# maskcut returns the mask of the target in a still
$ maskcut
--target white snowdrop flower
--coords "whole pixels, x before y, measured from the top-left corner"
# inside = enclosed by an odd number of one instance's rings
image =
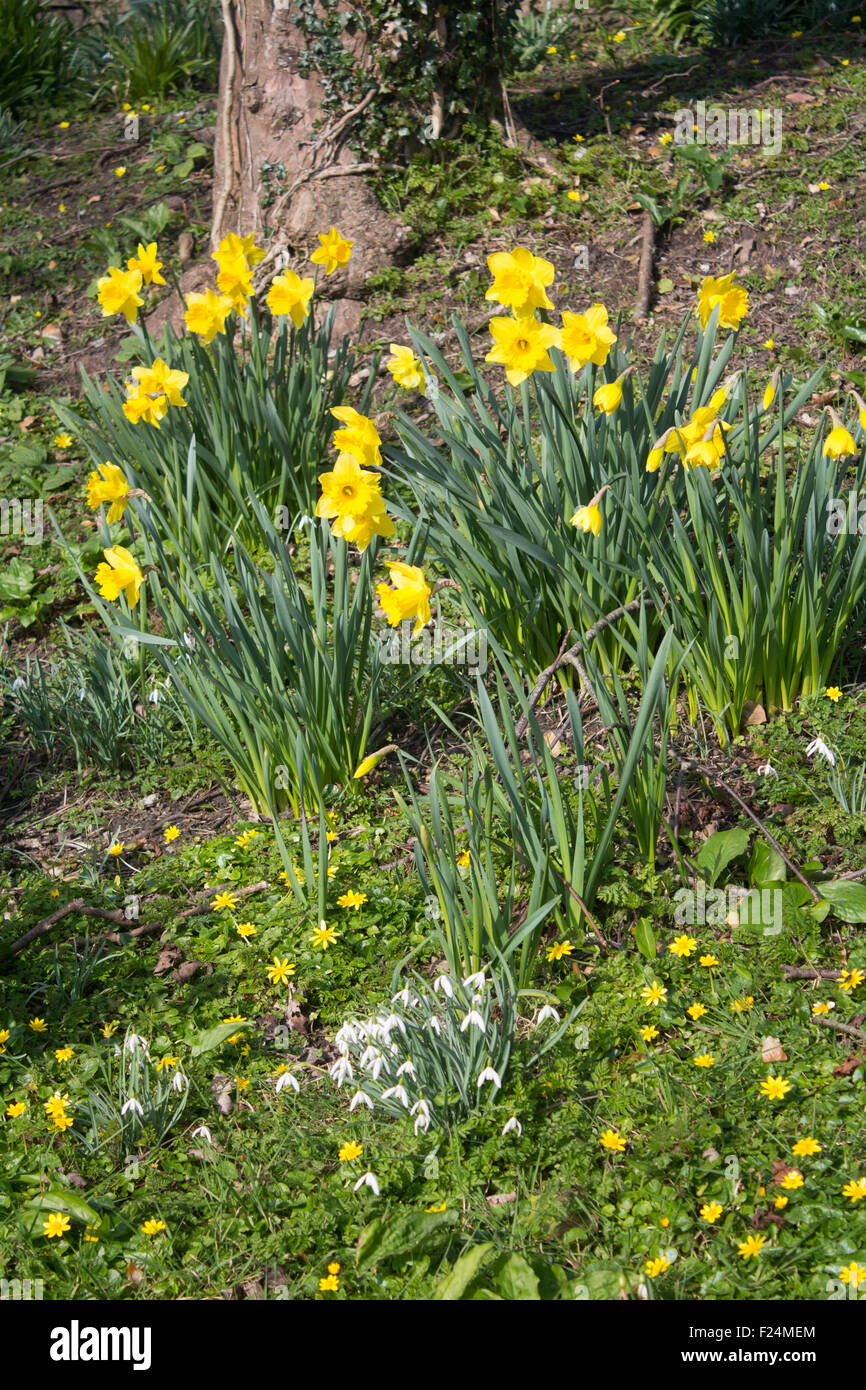
[[[131,1110],[135,1112],[140,1116],[144,1115],[142,1107],[135,1097],[130,1097],[121,1108],[121,1116],[127,1113]]]
[[[367,1172],[358,1180],[354,1186],[353,1191],[357,1192],[363,1185],[369,1187],[376,1196],[380,1195],[378,1180],[375,1174],[371,1172]]]
[[[396,1027],[399,1027],[405,1037],[406,1033],[406,1028],[403,1020],[393,1013],[383,1022],[383,1028],[390,1032]]]
[[[341,1052],[346,1053],[349,1049],[350,1045],[358,1041],[355,1027],[351,1023],[345,1022],[335,1036],[335,1044]]]
[[[114,1056],[119,1057],[122,1055],[122,1051],[119,1045],[115,1044],[114,1047]]]
[[[18,676],[14,679],[11,686],[12,693],[16,693],[20,689],[26,688],[26,682],[23,677]]]
[[[816,738],[807,747],[806,752],[808,756],[812,756],[816,753],[828,762],[831,766],[835,766],[836,759],[835,755],[832,751],[820,738]]]
[[[383,1055],[379,1053],[374,1060],[370,1068],[371,1076],[374,1081],[377,1081],[383,1069],[387,1072],[390,1070]]]
[[[518,1137],[522,1134],[522,1126],[519,1120],[513,1115],[505,1124],[501,1132],[503,1137],[512,1130],[516,1130]]]
[[[348,1057],[342,1056],[333,1063],[329,1070],[330,1075],[335,1082],[338,1088],[342,1086],[343,1082],[347,1079],[354,1080],[354,1074],[351,1063]]]
[[[303,529],[307,526],[313,525],[314,521],[313,517],[303,514],[300,518],[297,524],[299,529]]]
[[[196,642],[192,634],[185,632],[183,635],[183,640],[188,649],[192,652],[195,648]]]
[[[174,1073],[171,1083],[173,1089],[178,1093],[183,1090],[185,1085],[188,1085],[188,1081],[186,1077],[182,1072],[179,1071]]]
[[[430,1120],[427,1115],[419,1113],[415,1120],[413,1131],[416,1136],[420,1132],[426,1133],[429,1129],[430,1125]]]
[[[486,1026],[483,1018],[475,1009],[471,1009],[464,1017],[460,1025],[460,1031],[465,1032],[470,1025],[475,1025],[482,1033],[486,1033]]]
[[[207,1126],[201,1125],[192,1131],[192,1138],[200,1137],[204,1138],[209,1144],[213,1143],[211,1133]]]
[[[479,1075],[476,1085],[480,1088],[484,1083],[488,1081],[492,1082],[497,1089],[501,1088],[501,1080],[497,1072],[490,1066],[486,1066]]]
[[[778,774],[771,764],[767,763],[758,767],[757,771],[760,776],[768,777],[772,776],[777,778]]]
[[[372,1098],[365,1092],[359,1089],[352,1098],[349,1108],[350,1112],[354,1110],[359,1104],[364,1104],[371,1110],[375,1107]]]
[[[486,983],[485,975],[483,971],[479,971],[463,980],[463,984],[465,988],[471,988],[474,990],[484,990]]]
[[[396,1085],[389,1088],[382,1093],[382,1100],[384,1101],[392,1098],[399,1101],[407,1110],[409,1106],[409,1099],[407,1093],[402,1085]]]
[[[545,1005],[540,1012],[536,1021],[536,1028],[538,1027],[548,1019],[553,1019],[557,1025],[560,1021],[560,1016],[556,1010],[550,1005]]]
[[[453,997],[453,987],[451,981],[447,975],[439,975],[434,982],[434,992],[440,991],[448,998]]]
[[[437,1037],[441,1036],[441,1028],[439,1020],[435,1015],[432,1015],[429,1020],[429,1027],[436,1033]]]
[[[79,702],[84,702],[86,695],[86,690],[83,686],[78,689],[78,696]]]
[[[405,1074],[411,1075],[412,1079],[417,1079],[414,1066],[410,1059],[408,1059],[397,1069],[396,1074],[398,1077]]]
[[[287,1071],[278,1076],[276,1087],[276,1092],[279,1093],[288,1086],[292,1087],[296,1093],[299,1093],[300,1087],[296,1077],[291,1073]]]
[[[408,1006],[410,999],[410,994],[408,988],[404,988],[392,997],[392,1004],[399,1002],[405,1007]]]
[[[159,690],[153,688],[148,696],[148,701],[155,706],[158,705],[159,701],[165,698]]]
[[[134,1033],[130,1033],[125,1041],[125,1050],[132,1051],[139,1046],[146,1052],[148,1045],[144,1038]]]
[[[362,1068],[367,1068],[372,1065],[376,1058],[380,1056],[380,1050],[369,1044],[360,1057],[359,1064]]]
[[[410,1115],[422,1114],[429,1119],[430,1115],[429,1105],[427,1101],[422,1097],[415,1102],[411,1108]]]

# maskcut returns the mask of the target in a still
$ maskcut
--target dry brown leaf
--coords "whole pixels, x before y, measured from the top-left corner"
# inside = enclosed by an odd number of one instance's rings
[[[780,1039],[770,1036],[766,1036],[762,1042],[761,1058],[763,1063],[767,1064],[775,1062],[783,1062],[787,1060],[787,1055],[782,1047]]]

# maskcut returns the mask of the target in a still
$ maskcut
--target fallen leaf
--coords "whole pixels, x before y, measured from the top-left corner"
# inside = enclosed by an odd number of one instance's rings
[[[779,1039],[771,1036],[767,1036],[763,1040],[762,1044],[761,1057],[763,1063],[768,1064],[774,1062],[782,1062],[787,1060],[787,1055],[784,1050]]]

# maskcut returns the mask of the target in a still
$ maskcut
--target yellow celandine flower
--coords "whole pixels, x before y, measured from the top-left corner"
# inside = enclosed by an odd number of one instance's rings
[[[750,1234],[746,1240],[738,1245],[738,1253],[742,1258],[746,1259],[760,1255],[762,1249],[767,1239],[767,1235],[760,1235]]]
[[[339,1289],[339,1280],[337,1275],[329,1275],[319,1279],[319,1292],[337,1292]]]
[[[189,330],[199,336],[205,345],[209,344],[216,335],[225,332],[225,321],[232,310],[232,301],[226,296],[217,293],[209,288],[205,293],[190,293],[186,299],[186,308],[184,314],[184,322]]]
[[[111,845],[108,851],[108,854],[113,857],[119,857],[122,853],[125,847],[123,842],[116,842]]]
[[[703,1204],[698,1213],[702,1219],[710,1224],[715,1224],[722,1213],[724,1209],[722,1205],[716,1202]]]
[[[664,1216],[659,1219],[659,1223],[660,1227],[665,1228],[669,1227],[670,1221],[668,1217]]]
[[[748,313],[748,293],[741,287],[734,283],[734,272],[723,277],[717,278],[709,276],[703,280],[699,289],[696,311],[701,321],[701,326],[705,329],[715,308],[719,306],[718,327],[736,330]]]
[[[117,1021],[111,1021],[101,1026],[100,1031],[104,1039],[110,1039],[114,1034],[119,1026]]]
[[[641,997],[646,1004],[652,1006],[656,1006],[667,997],[667,989],[660,982],[654,982],[652,985],[644,987],[641,991]]]
[[[760,1093],[767,1098],[772,1100],[783,1099],[791,1089],[791,1083],[783,1077],[775,1077],[769,1074],[760,1086]]]
[[[793,1154],[798,1157],[811,1156],[822,1151],[822,1145],[816,1141],[813,1137],[809,1136],[799,1140],[793,1144],[792,1149]]]
[[[390,585],[382,582],[376,586],[376,593],[388,624],[396,629],[404,620],[415,619],[414,633],[419,632],[431,619],[429,599],[432,593],[432,587],[426,581],[421,568],[397,561],[386,562],[389,573]]]
[[[167,1229],[166,1225],[163,1221],[152,1218],[146,1221],[140,1228],[143,1233],[149,1236],[155,1235]]]
[[[237,904],[236,896],[229,892],[222,892],[217,894],[211,903],[212,908],[218,910],[224,908],[233,909]]]
[[[114,171],[115,177],[122,178],[127,173],[126,166],[120,166],[115,167]]]
[[[549,948],[547,952],[547,958],[548,962],[558,961],[569,956],[573,952],[574,948],[569,939],[562,941],[553,943]]]
[[[609,383],[604,383],[596,389],[593,395],[593,405],[604,414],[611,415],[618,409],[622,401],[623,391],[619,381]]]
[[[28,1025],[34,1032],[41,1032],[47,1030],[47,1024],[44,1018],[39,1017],[35,1017],[29,1021]]]
[[[171,843],[179,837],[180,831],[176,825],[168,826],[164,831],[164,837],[167,844]]]
[[[257,929],[253,923],[248,922],[237,924],[236,929],[238,933],[245,941],[257,933]]]
[[[699,965],[706,968],[711,968],[719,965],[719,959],[713,954],[708,954],[699,956]]]
[[[26,1102],[13,1102],[8,1103],[5,1112],[7,1116],[14,1119],[19,1117],[24,1114],[27,1108]]]
[[[63,129],[67,129],[70,127],[70,123],[67,119],[58,123],[58,128]]]
[[[790,1199],[786,1196],[781,1195],[774,1197],[774,1207],[778,1210],[784,1209],[784,1207],[788,1204]]]
[[[802,1174],[799,1170],[790,1169],[780,1183],[781,1187],[787,1190],[794,1190],[798,1189],[804,1185],[804,1179]]]
[[[569,359],[569,365],[572,372],[577,372],[591,362],[598,367],[604,367],[612,346],[617,342],[616,336],[608,326],[608,311],[601,303],[592,305],[585,315],[563,311],[560,349]]]
[[[620,30],[615,34],[613,36],[613,42],[620,43],[624,41],[626,37],[625,31]]]
[[[60,1063],[70,1060],[74,1054],[74,1049],[70,1047],[65,1047],[63,1048],[55,1049],[55,1054],[56,1060]]]
[[[737,1013],[751,1011],[754,1005],[754,998],[751,996],[745,996],[734,1001],[730,1005],[731,1011]]]
[[[70,447],[73,442],[71,436],[64,432],[55,435],[53,442],[56,448],[65,449]]]
[[[840,425],[836,425],[829,433],[824,443],[823,450],[823,456],[835,459],[855,455],[858,451],[857,446],[848,430]]]
[[[290,963],[287,957],[282,960],[275,955],[273,963],[267,967],[267,975],[272,984],[283,984],[288,983],[291,976],[295,972],[296,966]]]
[[[554,364],[549,355],[550,348],[559,346],[559,331],[554,327],[539,323],[534,317],[526,316],[518,318],[496,317],[490,321],[489,328],[496,346],[485,356],[485,361],[504,366],[506,370],[506,380],[513,386],[518,386],[536,371],[554,371]]]
[[[538,308],[553,309],[553,304],[546,292],[555,277],[555,268],[551,262],[536,256],[526,248],[518,247],[512,252],[496,252],[487,257],[487,263],[494,282],[484,297],[511,309],[518,320]]]
[[[326,950],[342,935],[333,927],[327,926],[323,920],[319,926],[312,934],[310,938],[310,944],[315,948]]]
[[[866,1198],[866,1177],[861,1177],[857,1179],[849,1181],[842,1190],[842,1194],[850,1199],[853,1204]]]
[[[129,499],[129,485],[120,468],[108,461],[90,474],[87,483],[86,501],[88,506],[95,510],[102,504],[111,503],[106,517],[109,524],[119,521],[123,516]]]
[[[350,890],[336,899],[339,907],[358,909],[368,900],[368,896],[364,893]]]
[[[710,1054],[707,1053],[698,1055],[693,1058],[694,1065],[701,1068],[711,1068],[715,1063],[715,1058]]]
[[[819,191],[829,191],[831,185],[827,181],[821,180],[823,181],[819,181],[818,187]]]
[[[468,868],[471,861],[471,852],[469,847],[457,856],[456,863],[459,867]]]
[[[712,229],[708,229],[703,234],[703,241],[708,244],[713,244],[716,238],[715,233]]]
[[[245,1091],[250,1086],[250,1080],[239,1076],[235,1075],[234,1079],[239,1092]]]
[[[447,1203],[443,1201],[440,1205],[434,1204],[425,1209],[425,1214],[439,1213],[447,1209]]]
[[[385,364],[396,383],[405,390],[418,390],[423,397],[426,393],[426,384],[422,363],[410,347],[391,343],[390,350],[392,355]]]
[[[307,313],[314,288],[313,278],[301,278],[293,271],[287,270],[275,277],[266,297],[267,306],[276,317],[289,316],[296,328],[300,328]]]
[[[851,1264],[840,1269],[840,1276],[844,1282],[857,1288],[866,1280],[866,1267],[858,1264],[852,1260]]]
[[[71,1221],[68,1215],[64,1213],[52,1212],[48,1216],[43,1225],[43,1234],[49,1238],[58,1238],[64,1236],[71,1228]]]
[[[834,702],[836,702],[842,698],[842,690],[837,687],[827,687],[825,690],[825,697]]]
[[[156,1070],[159,1072],[170,1069],[178,1064],[179,1057],[171,1055],[163,1055],[156,1064]]]
[[[116,546],[104,551],[105,561],[97,567],[95,578],[101,597],[115,602],[122,591],[131,607],[135,607],[138,601],[140,588],[144,578],[142,572],[134,558],[125,547]]]
[[[681,934],[674,939],[669,945],[669,952],[680,958],[686,958],[692,954],[697,948],[697,943],[696,939],[686,934]]]
[[[670,1267],[670,1263],[665,1256],[658,1256],[660,1257],[647,1259],[645,1266],[646,1275],[650,1278],[655,1278],[667,1271]]]
[[[0,1029],[0,1054],[5,1053],[6,1051],[6,1044],[11,1036],[10,1029]]]
[[[672,133],[668,132],[665,132],[659,136],[659,144],[663,146],[672,143],[673,137]]]
[[[144,302],[138,293],[142,286],[142,276],[140,270],[130,270],[124,271],[116,267],[109,267],[107,275],[97,282],[97,300],[102,309],[104,318],[122,313],[129,324],[136,323],[138,309]]]
[[[55,1127],[62,1132],[73,1126],[73,1118],[63,1111],[54,1111],[51,1116],[52,1121]]]
[[[310,258],[311,262],[324,267],[327,276],[348,263],[354,243],[343,238],[336,227],[331,227],[327,233],[317,233],[320,245],[312,254]]]
[[[595,537],[600,534],[603,522],[601,509],[596,505],[579,506],[571,518],[570,523],[585,533],[592,533]]]
[[[829,1014],[835,1006],[833,1002],[820,1001],[812,1005],[812,1013],[817,1016],[823,1016]]]
[[[624,1152],[626,1147],[626,1141],[619,1133],[611,1129],[606,1129],[600,1136],[599,1141],[603,1148],[617,1152]]]
[[[235,839],[235,846],[245,849],[259,833],[253,829],[249,829]]]
[[[138,243],[136,256],[127,261],[128,270],[139,270],[146,284],[164,285],[165,281],[160,273],[163,263],[158,260],[157,242],[152,242],[145,245]]]
[[[338,1153],[338,1158],[340,1162],[349,1162],[353,1161],[361,1155],[363,1151],[362,1146],[355,1141],[347,1141],[340,1149]]]
[[[845,992],[852,991],[860,986],[866,978],[866,972],[858,968],[855,968],[850,971],[846,970],[842,971],[842,976],[837,982],[840,989]]]
[[[49,1116],[62,1111],[67,1107],[69,1101],[69,1097],[68,1093],[62,1093],[56,1090],[52,1097],[44,1103],[44,1109]]]
[[[771,337],[763,343],[763,347],[767,350],[771,351],[775,348],[775,344],[774,339]]]
[[[646,1025],[648,1026],[641,1027],[639,1031],[642,1039],[646,1042],[651,1042],[660,1035],[658,1029],[653,1025]]]

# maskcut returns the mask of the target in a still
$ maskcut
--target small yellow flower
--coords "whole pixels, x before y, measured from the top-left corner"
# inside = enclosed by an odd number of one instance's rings
[[[46,1021],[43,1018],[35,1017],[30,1020],[28,1026],[35,1032],[41,1032],[46,1031],[47,1027]]]
[[[72,445],[73,441],[70,435],[64,432],[56,435],[54,438],[53,442],[56,447],[60,449],[67,449]]]
[[[340,1149],[338,1153],[338,1158],[340,1162],[349,1162],[353,1161],[361,1155],[363,1151],[363,1147],[355,1141],[347,1141]]]
[[[707,1006],[701,1003],[697,1002],[689,1006],[686,1012],[694,1021],[698,1021],[702,1016],[708,1012]]]
[[[771,1100],[783,1099],[791,1089],[791,1083],[783,1077],[775,1077],[769,1074],[761,1084],[759,1089],[761,1094]]]
[[[860,1284],[866,1280],[866,1267],[857,1264],[853,1260],[849,1266],[843,1267],[840,1271],[840,1276],[844,1282],[858,1289]]]
[[[69,1216],[64,1213],[52,1212],[47,1218],[43,1226],[43,1234],[49,1238],[62,1237],[71,1229],[71,1222]]]
[[[104,1039],[110,1039],[114,1034],[119,1026],[117,1021],[111,1021],[101,1026],[100,1031]]]
[[[866,1177],[861,1177],[857,1179],[849,1181],[842,1190],[842,1194],[850,1199],[853,1204],[866,1198]]]
[[[787,1190],[796,1190],[804,1185],[804,1179],[802,1174],[799,1170],[790,1169],[780,1183],[781,1187]]]
[[[58,129],[67,129],[70,127],[70,123],[67,119],[58,123]]]
[[[792,1147],[792,1151],[795,1156],[802,1157],[811,1156],[822,1151],[822,1145],[816,1141],[813,1137],[807,1136],[794,1143]]]
[[[696,939],[683,933],[674,939],[670,944],[668,950],[677,957],[687,957],[695,951],[697,947],[697,943]]]
[[[337,1275],[329,1275],[319,1279],[319,1288],[320,1292],[337,1292],[339,1288],[339,1280]]]
[[[745,996],[732,1002],[730,1006],[732,1012],[739,1013],[747,1011],[751,1011],[754,1005],[754,998],[751,996]]]
[[[757,1257],[761,1252],[763,1246],[767,1239],[767,1235],[755,1235],[753,1234],[748,1236],[746,1240],[738,1245],[738,1253],[742,1258],[747,1259],[751,1257]]]
[[[696,1067],[703,1068],[709,1068],[713,1066],[715,1062],[715,1058],[710,1054],[707,1053],[698,1055],[693,1058],[693,1062]]]
[[[249,1088],[250,1083],[249,1079],[240,1077],[236,1075],[234,1079],[239,1092],[242,1092]]]
[[[565,957],[569,956],[574,950],[572,943],[567,939],[561,942],[556,942],[551,945],[547,952],[547,958],[548,962],[558,961]]]
[[[368,900],[367,894],[350,890],[336,899],[338,906],[348,909],[349,908],[357,910]]]
[[[626,37],[625,31],[620,30],[615,34],[613,36],[613,42],[620,43],[624,41]]]
[[[249,922],[237,924],[236,929],[238,933],[245,941],[257,933],[257,929],[253,923]]]
[[[825,691],[825,696],[832,701],[836,702],[842,698],[842,690],[837,687],[827,687]]]
[[[342,935],[333,927],[327,926],[325,922],[321,921],[319,927],[315,930],[310,938],[310,944],[315,948],[326,950]]]
[[[665,146],[671,143],[673,139],[671,132],[665,132],[659,136],[659,145]]]
[[[781,1210],[788,1205],[790,1199],[787,1196],[779,1195],[774,1198],[774,1206],[777,1210]]]
[[[771,337],[763,343],[763,347],[767,350],[772,351],[775,347],[774,339]]]
[[[640,1028],[640,1037],[646,1042],[651,1042],[659,1036],[659,1030],[653,1025],[649,1025]]]
[[[626,1142],[623,1137],[611,1129],[607,1129],[601,1135],[599,1139],[600,1144],[606,1149],[618,1152],[624,1152],[626,1147]]]
[[[466,868],[469,867],[471,859],[471,854],[469,849],[467,847],[457,858],[456,862],[458,866]]]
[[[650,1006],[656,1006],[667,997],[667,988],[658,982],[654,982],[652,985],[644,987],[641,991],[641,997],[646,1004]]]
[[[281,960],[275,954],[273,963],[267,967],[267,975],[272,984],[283,984],[288,983],[291,975],[294,974],[296,968],[294,964],[290,964],[288,957]]]
[[[236,907],[237,903],[236,897],[231,892],[221,892],[215,896],[211,903],[212,908],[216,910],[225,908],[232,909]]]
[[[703,241],[708,244],[713,244],[716,238],[713,229],[708,229],[703,234]]]
[[[719,965],[718,958],[713,954],[699,956],[699,965],[706,968],[711,968]]]
[[[118,166],[114,169],[114,173],[116,177],[121,178],[125,175],[127,171],[125,166]]]
[[[13,1119],[18,1118],[25,1113],[27,1106],[26,1102],[10,1102],[7,1106],[5,1114]]]
[[[665,1256],[661,1256],[654,1259],[648,1259],[645,1264],[645,1272],[649,1278],[655,1278],[667,1271],[670,1267],[670,1263]]]
[[[152,1236],[166,1230],[166,1225],[163,1221],[152,1218],[146,1221],[140,1228],[143,1233],[149,1236]]]
[[[179,1057],[171,1055],[165,1055],[160,1058],[156,1065],[156,1070],[159,1072],[170,1069],[178,1064]]]
[[[70,1060],[74,1054],[74,1049],[70,1047],[55,1049],[55,1056],[57,1061],[61,1063]]]
[[[699,1214],[702,1219],[710,1224],[715,1224],[722,1213],[724,1209],[722,1205],[716,1202],[711,1202],[703,1205],[700,1209]]]
[[[124,842],[116,842],[108,849],[108,854],[113,857],[119,857],[122,853],[125,847]]]
[[[446,1210],[447,1202],[443,1202],[438,1205],[434,1204],[425,1209],[425,1214],[438,1213]]]
[[[818,1016],[824,1016],[828,1014],[835,1008],[835,1004],[831,1001],[819,1001],[812,1005],[812,1014]]]
[[[167,844],[171,843],[179,837],[180,831],[176,825],[172,825],[165,828],[164,833],[164,837]]]
[[[857,968],[855,968],[850,971],[844,969],[841,973],[841,977],[837,983],[841,990],[847,992],[852,991],[860,986],[866,978],[866,972]]]

